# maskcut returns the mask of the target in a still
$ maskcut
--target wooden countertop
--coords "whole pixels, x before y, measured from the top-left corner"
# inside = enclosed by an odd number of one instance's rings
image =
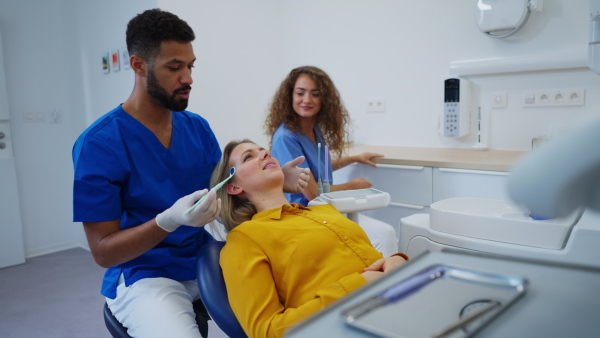
[[[468,149],[438,148],[405,147],[387,146],[362,145],[356,145],[349,148],[348,155],[354,155],[366,152],[374,152],[384,154],[386,157],[374,159],[376,163],[387,164],[421,166],[477,170],[500,171],[508,172],[521,156],[528,153],[524,151],[492,150],[479,151]]]

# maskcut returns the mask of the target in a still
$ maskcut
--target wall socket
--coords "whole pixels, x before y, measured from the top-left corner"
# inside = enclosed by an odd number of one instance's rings
[[[366,103],[367,112],[385,112],[386,110],[386,102],[385,98],[369,98],[371,99],[367,99],[367,105]]]
[[[528,90],[522,92],[522,107],[538,107],[561,106],[581,106],[585,105],[585,88],[571,88],[569,89],[559,89],[537,90]]]

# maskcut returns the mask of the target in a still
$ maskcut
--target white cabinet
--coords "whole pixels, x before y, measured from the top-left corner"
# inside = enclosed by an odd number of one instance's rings
[[[400,219],[418,213],[428,213],[431,203],[445,199],[457,197],[467,197],[509,200],[506,185],[509,176],[508,172],[439,168],[398,165],[378,164],[376,168],[359,164],[354,164],[341,169],[334,172],[334,183],[343,183],[359,177],[363,177],[373,183],[373,188],[390,193],[391,201],[387,208],[368,211],[364,213],[369,216],[392,225],[399,235]]]
[[[352,180],[360,177],[364,177],[365,173],[364,169],[365,169],[366,165],[352,164],[335,171],[333,171],[333,184],[340,184],[345,183]],[[317,174],[313,173],[316,179]]]
[[[389,206],[383,209],[372,210],[364,213],[369,216],[389,224],[393,226],[398,234],[399,230],[400,219],[411,215],[415,213],[428,213],[432,198],[432,167],[378,164],[377,168],[359,164],[354,164],[341,169],[334,172],[334,183],[343,183],[359,177],[362,177],[373,183],[373,188],[390,193],[391,198],[391,202]]]
[[[433,168],[433,202],[450,198],[461,197],[486,198],[504,200],[510,200],[507,190],[507,181],[509,176],[508,172],[457,169],[439,168]]]
[[[429,206],[432,201],[432,167],[394,165],[380,164],[376,167],[365,167],[365,178],[373,183],[374,188],[390,193],[392,202],[412,205]]]
[[[432,201],[432,167],[378,164],[376,168],[365,166],[365,178],[373,183],[373,187],[379,190],[388,192],[392,198],[389,206],[383,209],[372,210],[365,213],[369,216],[387,223],[393,226],[397,234],[401,233],[399,227],[401,218],[409,216],[416,213],[429,213],[429,206]]]
[[[429,206],[415,205],[398,203],[394,202],[390,202],[390,203],[386,208],[368,211],[365,213],[366,215],[384,222],[393,226],[397,234],[401,233],[400,232],[400,221],[402,218],[410,216],[417,213],[429,213]]]
[[[396,203],[416,205],[429,206],[432,201],[432,167],[379,164],[375,167],[359,164],[354,164],[338,170],[333,173],[335,184],[344,183],[357,178],[362,177],[373,183],[373,188],[387,192],[391,195],[391,201]]]

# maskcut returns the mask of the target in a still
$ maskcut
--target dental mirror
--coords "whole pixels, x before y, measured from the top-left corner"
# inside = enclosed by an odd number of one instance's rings
[[[201,203],[211,190],[212,191],[216,191],[222,187],[228,180],[232,178],[232,177],[235,173],[235,167],[231,167],[230,171],[230,175],[222,181],[214,186],[210,191],[201,198],[191,207],[182,215],[186,215],[190,213],[195,207]]]

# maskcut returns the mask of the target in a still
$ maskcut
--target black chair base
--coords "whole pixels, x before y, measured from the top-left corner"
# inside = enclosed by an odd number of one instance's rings
[[[196,320],[200,333],[203,338],[208,338],[208,320],[212,320],[211,319],[201,299],[199,299],[193,303],[193,307],[196,315]]]
[[[106,302],[104,305],[104,320],[106,326],[113,338],[131,338],[131,336],[127,334],[127,329],[115,318],[108,306]]]

